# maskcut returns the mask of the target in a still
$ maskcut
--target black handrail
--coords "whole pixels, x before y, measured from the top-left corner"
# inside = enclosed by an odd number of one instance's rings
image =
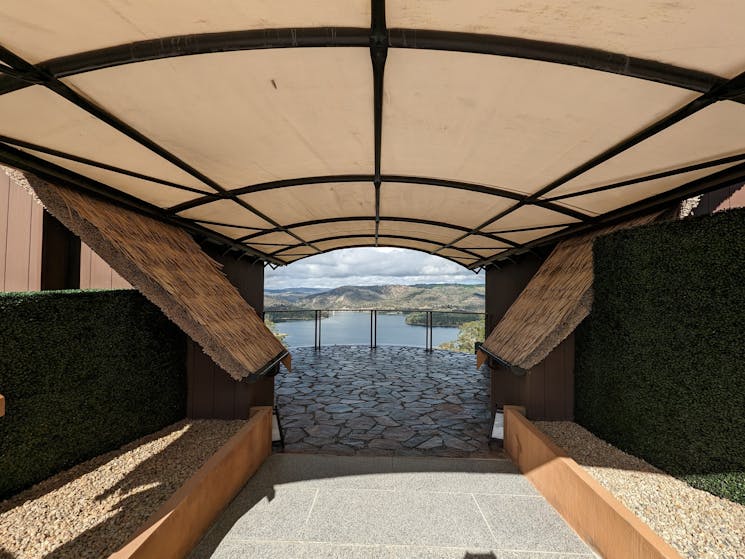
[[[395,314],[425,313],[425,351],[430,352],[434,351],[433,342],[434,313],[447,314],[456,314],[479,315],[486,319],[486,312],[459,310],[406,309],[353,309],[346,308],[342,309],[267,309],[262,314],[262,318],[266,318],[266,314],[299,313],[308,313],[313,312],[314,328],[314,349],[321,350],[321,326],[324,313],[339,312],[370,312],[370,335],[369,344],[371,349],[377,348],[377,317],[379,312]]]

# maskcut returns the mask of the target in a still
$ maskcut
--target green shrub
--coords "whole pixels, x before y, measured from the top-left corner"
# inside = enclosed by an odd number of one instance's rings
[[[576,397],[575,414],[577,421],[613,444],[701,488],[745,505],[745,344],[742,337],[745,318],[745,210],[736,210],[700,218],[662,223],[615,233],[597,240],[594,247],[595,293],[592,313],[577,331]]]
[[[112,291],[58,291],[0,294],[0,392],[6,397],[7,413],[0,420],[0,497],[6,497],[76,463],[113,449],[183,418],[185,414],[185,336],[158,309],[133,289]]]

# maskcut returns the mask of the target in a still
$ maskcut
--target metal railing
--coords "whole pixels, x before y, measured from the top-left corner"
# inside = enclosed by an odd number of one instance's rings
[[[458,310],[403,309],[270,309],[262,313],[262,318],[276,319],[277,328],[281,329],[280,324],[299,321],[314,321],[314,340],[313,347],[319,350],[322,346],[322,328],[323,320],[330,317],[335,313],[369,313],[369,345],[371,349],[378,347],[378,314],[397,315],[408,315],[414,313],[420,313],[424,315],[424,324],[406,324],[410,326],[423,326],[425,330],[425,349],[429,352],[434,351],[434,328],[440,327],[459,328],[460,324],[471,320],[456,322],[450,321],[450,324],[436,324],[436,315],[463,315],[469,317],[479,317],[485,321],[487,313]],[[278,319],[282,315],[294,315],[299,318]]]

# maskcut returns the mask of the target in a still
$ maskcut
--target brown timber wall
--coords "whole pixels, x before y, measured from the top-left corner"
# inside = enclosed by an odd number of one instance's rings
[[[13,181],[4,173],[0,173],[0,291],[10,292],[15,291],[38,291],[41,287],[43,208],[27,191]]]
[[[539,268],[542,262],[539,258],[531,255],[527,255],[523,258],[499,269],[491,268],[487,270],[485,281],[485,297],[486,329],[487,337],[513,303]]]
[[[739,184],[737,185],[732,185],[703,194],[697,206],[692,213],[693,216],[709,215],[717,212],[741,207],[745,207],[745,185]]]
[[[249,409],[256,406],[272,406],[274,399],[274,377],[266,377],[254,382],[236,381],[203,352],[200,346],[189,340],[187,350],[187,417],[195,418],[244,419],[248,417]],[[230,281],[244,298],[258,313],[262,313],[264,308],[264,269],[262,263],[253,263],[205,249],[210,256],[224,266],[223,270]]]
[[[81,242],[80,255],[80,289],[124,289],[131,288],[131,285],[125,280],[115,271],[99,256],[89,247]]]
[[[570,335],[540,363],[530,369],[526,375],[520,376],[490,360],[491,375],[490,392],[491,413],[505,405],[517,405],[526,407],[528,417],[532,419],[559,420],[569,420],[573,419],[574,395],[574,335]],[[501,319],[539,268],[542,262],[538,257],[529,255],[519,261],[507,265],[500,269],[493,268],[486,271],[486,293],[487,333],[491,331]]]
[[[526,416],[533,420],[573,420],[574,396],[574,333],[567,338],[541,362],[532,368],[524,376],[518,376],[510,370],[495,363],[491,363],[491,395],[492,413],[498,407],[509,405],[523,406],[526,410]]]
[[[68,242],[66,236],[74,237],[59,222],[46,212],[33,196],[4,173],[0,173],[0,291],[6,292],[21,291],[35,291],[49,289],[95,289],[132,288],[110,266],[86,245],[78,241],[79,251]],[[79,282],[76,271],[68,269],[70,265],[79,266]]]

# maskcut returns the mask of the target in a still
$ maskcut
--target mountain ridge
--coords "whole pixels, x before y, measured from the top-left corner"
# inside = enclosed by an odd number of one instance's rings
[[[484,301],[485,293],[483,284],[419,284],[405,285],[341,286],[318,292],[304,294],[300,290],[313,288],[301,288],[281,290],[265,290],[265,310],[320,309],[340,309],[441,310],[479,312],[484,312]]]

